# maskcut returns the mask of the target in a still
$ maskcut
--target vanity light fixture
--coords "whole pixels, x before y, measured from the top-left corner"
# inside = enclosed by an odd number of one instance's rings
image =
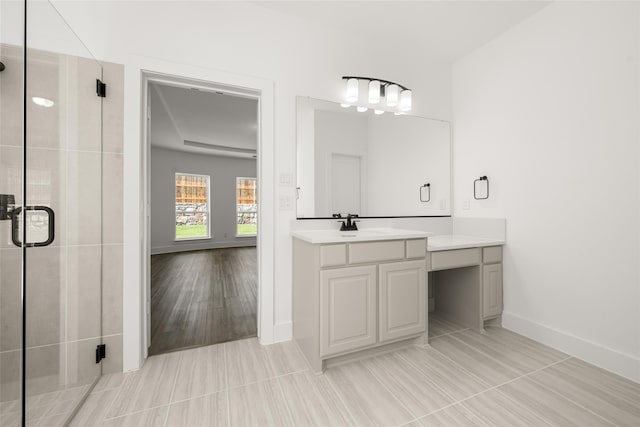
[[[380,111],[388,111],[396,113],[401,112],[409,112],[412,108],[412,91],[408,88],[402,85],[386,80],[367,77],[343,76],[346,85],[345,98],[345,104],[354,105],[358,106],[358,111],[363,112],[370,108],[376,106],[375,110]],[[360,94],[360,87],[362,81],[362,92],[366,92],[366,98],[361,99]],[[368,90],[364,90],[366,82]]]
[[[352,104],[342,103],[341,102],[340,107],[344,108],[348,108],[352,106],[350,105]]]
[[[369,109],[367,107],[357,106],[357,112],[365,112]]]
[[[375,109],[374,112],[375,115],[380,115],[384,114],[384,110]]]

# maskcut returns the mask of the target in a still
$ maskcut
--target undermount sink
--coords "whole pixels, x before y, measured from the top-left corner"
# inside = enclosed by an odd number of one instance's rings
[[[420,238],[424,238],[433,233],[421,231],[389,228],[365,228],[353,231],[325,230],[308,230],[292,231],[292,236],[311,243],[329,243],[384,240]]]

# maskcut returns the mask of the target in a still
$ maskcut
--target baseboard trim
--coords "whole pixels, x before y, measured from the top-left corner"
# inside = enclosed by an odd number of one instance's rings
[[[274,343],[288,341],[292,340],[292,322],[282,322],[284,323],[274,324]]]
[[[505,311],[502,316],[502,323],[503,327],[549,346],[604,369],[622,376],[636,382],[640,383],[640,358],[605,347],[601,345],[538,323]]]
[[[200,250],[225,248],[248,247],[256,246],[256,242],[255,239],[249,239],[246,241],[227,241],[211,242],[195,244],[191,244],[181,243],[174,246],[152,247],[151,250],[151,255],[191,251]]]

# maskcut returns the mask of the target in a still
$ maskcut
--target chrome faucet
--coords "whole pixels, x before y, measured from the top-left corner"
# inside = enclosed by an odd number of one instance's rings
[[[340,231],[357,231],[358,229],[356,223],[359,220],[353,220],[354,218],[358,218],[358,214],[348,214],[346,218],[346,222],[341,220],[337,221],[337,222],[341,223]],[[333,214],[334,218],[342,218],[341,214]]]

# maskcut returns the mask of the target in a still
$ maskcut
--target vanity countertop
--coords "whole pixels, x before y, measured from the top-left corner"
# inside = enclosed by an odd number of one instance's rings
[[[366,228],[354,231],[324,230],[304,230],[292,231],[291,235],[296,238],[314,244],[342,243],[372,241],[426,238],[433,234],[424,231],[390,228]]]
[[[436,235],[428,237],[427,246],[427,251],[431,252],[458,249],[479,247],[505,245],[505,241],[503,240],[491,238],[462,235]]]

